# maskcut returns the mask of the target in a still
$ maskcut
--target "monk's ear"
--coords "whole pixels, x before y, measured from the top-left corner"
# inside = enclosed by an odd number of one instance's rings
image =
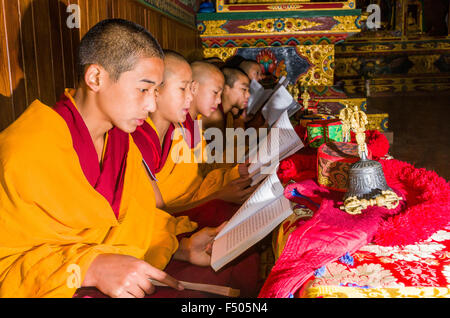
[[[95,92],[99,91],[100,88],[103,82],[103,77],[106,75],[104,74],[105,70],[102,67],[96,64],[90,64],[86,69],[84,78],[85,82],[85,83],[91,90]]]
[[[194,96],[198,93],[199,82],[198,82],[194,80],[195,81],[192,81],[191,87],[191,91]]]

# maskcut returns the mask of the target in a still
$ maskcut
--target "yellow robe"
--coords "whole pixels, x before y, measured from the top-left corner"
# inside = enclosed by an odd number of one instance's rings
[[[218,191],[233,180],[240,177],[237,164],[232,168],[214,169],[206,175],[202,174],[199,163],[206,161],[206,154],[202,151],[206,146],[206,142],[201,133],[201,141],[195,149],[189,149],[184,137],[181,129],[175,129],[171,148],[167,159],[163,166],[162,170],[156,174],[157,183],[165,204],[169,208],[176,208],[185,206],[189,207],[193,207],[203,199]],[[154,130],[158,133],[153,122],[148,118],[147,122],[152,126]]]
[[[145,260],[159,269],[164,268],[178,247],[177,233],[194,230],[195,224],[185,223],[156,208],[152,188],[142,167],[142,157],[131,137],[127,162],[123,191],[118,220],[107,200],[92,187],[84,175],[74,148],[69,130],[64,120],[48,106],[36,100],[14,123],[0,134],[0,297],[71,297],[83,280],[87,269],[97,255],[105,253],[127,254]]]

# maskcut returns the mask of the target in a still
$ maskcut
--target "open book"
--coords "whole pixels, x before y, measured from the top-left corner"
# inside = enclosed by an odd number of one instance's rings
[[[301,107],[294,99],[292,96],[284,86],[280,86],[280,87],[276,89],[268,100],[264,105],[261,111],[262,114],[268,123],[270,127],[272,126],[284,111],[288,111],[288,117],[296,111],[300,109]]]
[[[287,78],[282,77],[275,87],[274,89],[264,89],[263,86],[253,79],[250,84],[250,90],[251,94],[248,105],[247,112],[250,115],[254,115],[261,109],[262,114],[271,127],[284,111],[287,110],[289,117],[302,108],[285,87],[288,83]]]
[[[268,100],[273,91],[272,89],[265,89],[259,82],[255,80],[251,80],[250,85],[250,96],[248,102],[247,113],[252,115],[256,114],[259,109],[260,109],[264,102]]]
[[[257,188],[254,192],[234,215],[216,237],[213,244],[211,259],[211,267],[216,271],[234,259],[262,239],[277,227],[283,221],[292,214],[291,204],[289,200],[285,198],[283,194],[284,190],[275,172],[264,180]]]
[[[250,97],[248,103],[247,112],[249,115],[253,115],[257,113],[268,101],[273,94],[279,89],[288,85],[288,81],[286,77],[282,76],[273,89],[266,89],[258,82],[253,79],[250,83]]]
[[[280,161],[299,151],[304,145],[294,129],[288,117],[287,111],[284,111],[271,128],[266,138],[260,139],[256,148],[249,151],[248,157],[250,164],[248,168],[249,175],[252,179],[252,186],[258,183],[274,170]]]

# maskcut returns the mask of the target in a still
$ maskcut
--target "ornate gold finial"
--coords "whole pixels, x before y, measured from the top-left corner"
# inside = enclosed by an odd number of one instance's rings
[[[302,95],[301,96],[303,103],[304,111],[307,111],[309,106],[310,95],[309,95],[307,87],[305,87],[305,89]]]
[[[368,152],[367,151],[367,145],[365,141],[365,134],[366,126],[368,123],[367,116],[364,112],[360,110],[358,106],[354,106],[354,109],[350,117],[350,127],[354,132],[356,136],[356,140],[358,145],[358,151],[361,158],[363,153],[367,156]]]
[[[353,110],[346,105],[345,108],[342,109],[339,114],[339,119],[340,119],[342,123],[343,135],[343,141],[346,142],[350,142],[351,138],[350,131],[351,128],[350,123],[353,111]]]
[[[297,101],[299,96],[299,91],[298,84],[291,84],[287,86],[288,93],[289,92],[291,94],[295,101]]]

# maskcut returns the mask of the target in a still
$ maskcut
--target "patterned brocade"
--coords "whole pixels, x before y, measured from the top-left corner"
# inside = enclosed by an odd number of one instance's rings
[[[382,246],[371,244],[364,247],[346,259],[335,261],[315,273],[302,287],[297,296],[303,298],[326,298],[330,297],[353,298],[450,298],[450,231],[442,230],[435,233],[429,240],[412,245],[402,247],[396,246]]]
[[[450,293],[449,288],[431,287],[409,287],[387,288],[373,288],[363,289],[355,287],[333,286],[319,286],[315,287],[309,288],[299,297],[304,298],[450,298]]]

